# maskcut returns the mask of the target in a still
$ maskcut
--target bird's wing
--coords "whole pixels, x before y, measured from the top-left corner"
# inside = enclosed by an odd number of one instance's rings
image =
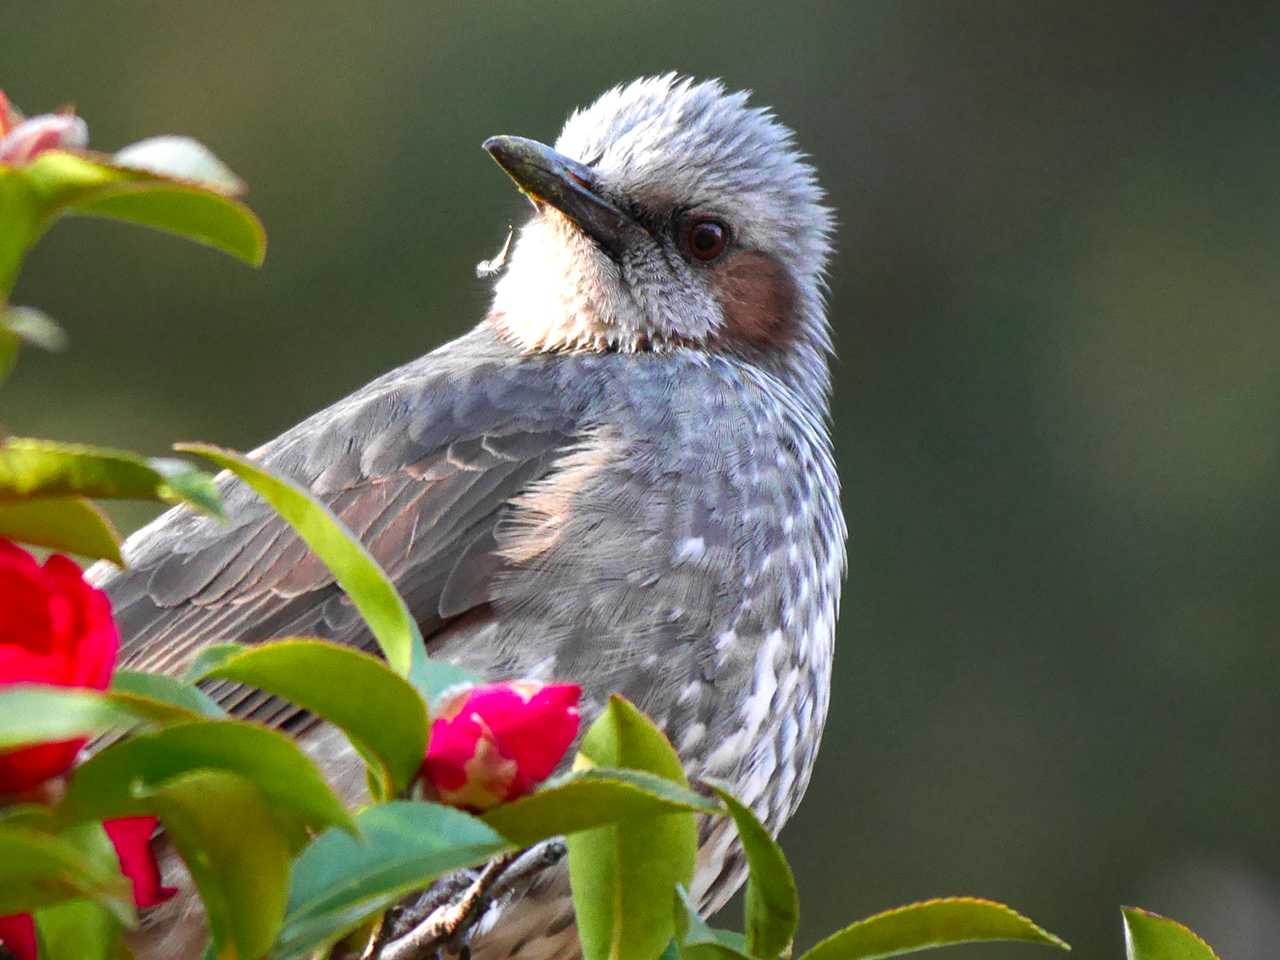
[[[574,440],[574,419],[538,378],[510,362],[435,369],[428,358],[365,389],[310,420],[256,453],[262,463],[311,487],[364,542],[393,579],[427,638],[486,607],[491,581],[504,563],[494,547],[494,529],[512,497],[544,474]],[[317,636],[369,649],[374,644],[361,619],[322,564],[300,539],[238,480],[221,479],[230,523],[225,525],[182,509],[170,512],[127,543],[128,571],[98,578],[112,598],[122,636],[122,664],[129,669],[179,673],[207,644],[230,641],[250,643],[283,636]],[[212,696],[233,713],[282,727],[305,719],[298,711],[258,692],[224,683],[211,688]]]

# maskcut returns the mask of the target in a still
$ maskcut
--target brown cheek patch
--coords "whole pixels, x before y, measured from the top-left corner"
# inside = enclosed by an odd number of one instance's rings
[[[723,310],[726,325],[721,336],[759,348],[786,346],[795,335],[796,289],[787,270],[772,256],[756,251],[737,251],[713,269],[713,282]]]

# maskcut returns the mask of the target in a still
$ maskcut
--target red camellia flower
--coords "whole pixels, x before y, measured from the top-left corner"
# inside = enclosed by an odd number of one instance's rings
[[[580,719],[577,706],[581,688],[571,684],[544,684],[524,681],[464,688],[446,699],[434,718],[422,776],[427,791],[443,803],[480,812],[525,794],[550,775],[578,733]]]
[[[84,581],[79,567],[69,559],[55,554],[41,567],[28,552],[6,541],[0,541],[0,688],[21,682],[101,689],[107,688],[118,652],[118,635],[107,596]],[[76,739],[0,752],[0,795],[25,791],[69,769],[85,740]]]
[[[103,826],[114,846],[123,874],[132,881],[134,904],[141,909],[162,903],[176,893],[176,888],[161,886],[158,865],[150,848],[150,839],[158,823],[157,817],[138,816],[104,821]],[[30,913],[0,917],[0,944],[19,960],[38,960],[34,921]]]
[[[54,149],[82,149],[88,145],[88,129],[84,121],[69,111],[26,118],[10,104],[4,93],[0,90],[0,165],[21,166],[30,162],[41,152]]]

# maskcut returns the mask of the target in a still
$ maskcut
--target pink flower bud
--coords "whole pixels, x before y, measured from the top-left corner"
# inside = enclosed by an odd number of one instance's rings
[[[88,127],[81,118],[71,113],[46,114],[22,120],[5,100],[0,105],[0,111],[6,115],[0,118],[0,130],[4,131],[0,143],[0,165],[21,166],[29,163],[39,154],[47,150],[84,148],[88,142]],[[20,122],[10,125],[15,115]]]
[[[482,811],[527,794],[553,771],[577,735],[580,722],[578,707],[580,687],[570,684],[542,684],[528,680],[464,688],[446,699],[433,720],[429,745],[421,776],[428,793],[444,803],[473,811]]]

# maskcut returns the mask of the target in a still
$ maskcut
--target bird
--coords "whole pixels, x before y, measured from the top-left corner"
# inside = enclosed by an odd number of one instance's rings
[[[691,776],[725,780],[775,834],[795,811],[810,779],[829,703],[836,617],[846,562],[846,532],[830,433],[832,337],[827,315],[827,267],[833,250],[834,218],[811,162],[776,115],[720,82],[667,74],[620,84],[570,115],[553,146],[516,136],[494,136],[482,144],[533,207],[499,262],[491,263],[492,305],[470,332],[376,379],[250,453],[260,464],[309,488],[362,540],[400,590],[433,655],[485,679],[564,680],[581,685],[584,725],[617,692],[630,699],[665,731]],[[376,651],[372,635],[322,563],[245,485],[225,474],[219,481],[228,522],[176,507],[126,540],[124,571],[98,566],[92,576],[114,602],[126,668],[178,674],[209,644],[308,635]],[[473,960],[558,960],[581,955],[563,864],[493,905],[471,933]],[[345,798],[363,790],[361,760],[337,732],[280,699],[224,682],[207,690],[230,714],[291,732]],[[746,878],[744,860],[728,822],[702,825],[692,897],[705,912],[720,908]],[[181,897],[150,915],[132,947],[140,958],[196,955],[199,942],[189,883]]]

